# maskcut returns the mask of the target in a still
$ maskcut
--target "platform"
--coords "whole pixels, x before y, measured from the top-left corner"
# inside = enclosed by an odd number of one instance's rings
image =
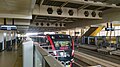
[[[94,50],[97,50],[97,46],[95,45],[91,45],[83,44],[78,45],[83,48]]]
[[[120,50],[118,50],[110,52],[110,54],[117,55],[119,55],[120,57]]]

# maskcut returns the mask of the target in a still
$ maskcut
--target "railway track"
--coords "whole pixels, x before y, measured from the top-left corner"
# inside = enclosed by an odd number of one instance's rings
[[[84,62],[77,58],[74,58],[75,62],[74,63],[75,66],[72,67],[85,67],[90,66],[90,65]]]
[[[77,52],[81,52],[94,57],[105,60],[107,62],[108,60],[108,62],[113,64],[114,65],[116,65],[116,67],[119,67],[120,63],[120,57],[119,56],[115,56],[106,54],[100,53],[99,52],[86,49],[82,48],[77,48],[76,50]],[[97,64],[98,63],[94,64],[96,63],[90,63],[94,65],[99,65],[99,63]],[[78,58],[79,60],[79,57]],[[80,57],[80,59],[81,59],[81,58]],[[114,67],[115,66],[113,66],[113,67]]]
[[[98,52],[86,49],[82,48],[80,48],[76,51],[79,51],[93,56],[103,59],[116,63],[120,64],[120,57],[118,56],[116,56],[105,54]]]

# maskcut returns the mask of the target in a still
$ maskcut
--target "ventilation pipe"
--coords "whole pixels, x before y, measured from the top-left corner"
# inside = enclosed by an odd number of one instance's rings
[[[112,28],[112,23],[110,23],[110,27]]]
[[[14,25],[14,19],[12,19],[12,25]]]
[[[109,26],[107,22],[107,24],[107,29]]]
[[[4,25],[6,25],[6,18],[4,18]]]

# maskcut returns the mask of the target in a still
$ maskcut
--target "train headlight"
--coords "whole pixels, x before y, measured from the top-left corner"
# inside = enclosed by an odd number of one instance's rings
[[[72,56],[74,56],[74,50],[72,50]]]
[[[65,67],[70,67],[70,61],[67,61],[65,65]]]
[[[55,51],[52,52],[56,55],[57,55],[57,52]]]
[[[60,52],[60,56],[62,57],[66,57],[68,55],[64,52]]]
[[[74,62],[74,59],[71,59],[72,62]]]

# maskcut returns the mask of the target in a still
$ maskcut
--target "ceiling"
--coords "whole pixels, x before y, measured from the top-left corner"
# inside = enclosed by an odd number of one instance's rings
[[[3,18],[24,18],[28,19],[32,18],[30,17],[32,14],[32,10],[34,6],[35,2],[35,0],[0,0],[0,17]]]
[[[0,0],[0,18],[12,18],[16,19],[14,18],[21,19],[30,20],[30,22],[25,22],[26,23],[30,23],[29,28],[25,28],[25,31],[20,29],[22,29],[22,27],[19,27],[19,30],[22,31],[26,32],[26,30],[29,32],[37,31],[41,32],[46,31],[56,31],[69,28],[76,27],[74,26],[78,24],[81,25],[86,25],[82,23],[85,19],[86,20],[85,23],[87,20],[91,21],[92,24],[93,20],[102,20],[105,18],[101,16],[100,19],[98,16],[97,18],[95,17],[89,18],[85,17],[81,16],[83,17],[78,16],[79,11],[78,13],[77,11],[82,10],[86,10],[90,11],[89,10],[93,12],[96,11],[101,11],[101,12],[103,15],[105,11],[112,9],[120,9],[120,0],[90,0],[86,1],[88,0],[83,1],[79,0]],[[45,12],[45,15],[42,15],[40,14],[42,9],[41,10],[41,6],[45,6],[50,7],[52,6],[53,9],[60,8],[62,8],[66,10],[69,9],[71,9],[75,11],[76,16],[72,15],[74,16],[65,15],[49,14],[48,16]],[[39,27],[32,26],[32,24],[38,23],[42,23],[41,22],[45,23],[49,23],[53,24],[58,23],[64,23],[67,25],[64,27],[43,27],[39,26]],[[36,11],[36,14],[34,14],[34,11]],[[82,13],[79,15],[83,14],[85,13]],[[55,10],[52,11],[55,12]],[[37,4],[37,9],[36,7]],[[82,22],[80,23],[77,22]],[[23,24],[24,22],[23,20]],[[44,14],[44,11],[43,12]],[[79,17],[76,17],[77,16]]]
[[[89,0],[91,1],[98,2],[107,3],[107,5],[102,6],[104,5],[99,5],[88,3],[84,2],[86,3],[79,2],[81,0],[40,0],[36,0],[36,4],[40,6],[44,5],[49,6],[58,7],[63,8],[61,7],[65,8],[63,7],[68,8],[79,9],[92,10],[97,11],[95,10],[99,11],[103,11],[103,12],[110,9],[115,8],[117,9],[120,8],[119,4],[120,2],[120,0]],[[55,16],[49,15],[50,16],[44,15],[45,16],[37,14],[35,16],[35,14],[31,17],[34,19],[31,20],[31,24],[37,22],[46,22],[54,24],[55,23],[65,23],[68,27],[69,25],[69,24],[73,23],[74,24],[76,22],[80,22],[80,20],[84,19],[85,20],[89,20],[86,18],[78,18],[68,17],[64,16],[66,17],[62,16],[64,17],[59,16]],[[47,28],[40,27],[36,29],[36,27],[30,27],[30,30],[34,29],[33,30],[41,31],[41,28],[43,31],[43,29],[47,31],[52,31],[57,29],[53,28],[52,30],[49,26],[47,30]],[[113,4],[117,5],[117,7],[111,6]],[[58,29],[57,30],[61,30],[62,27],[61,27]],[[77,1],[75,2],[73,1]],[[77,2],[78,1],[78,4]]]

